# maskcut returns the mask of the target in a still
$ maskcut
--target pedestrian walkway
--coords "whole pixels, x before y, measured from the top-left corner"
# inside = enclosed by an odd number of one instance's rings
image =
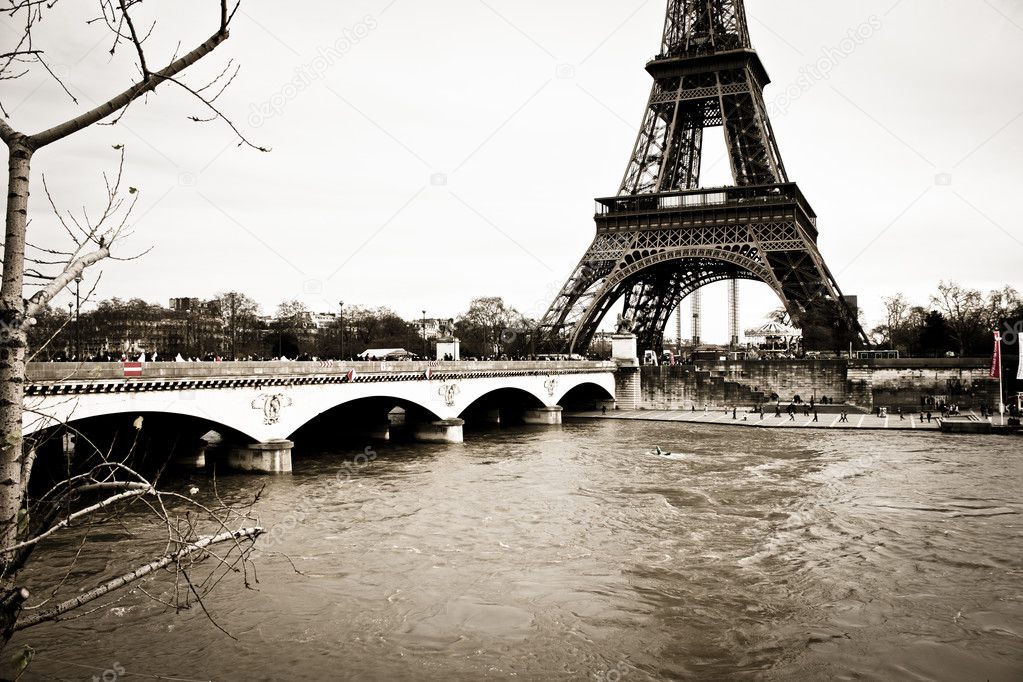
[[[848,413],[848,422],[840,421],[842,415],[833,413],[819,413],[816,423],[812,412],[807,417],[800,411],[793,421],[784,410],[777,418],[772,411],[762,415],[737,409],[734,420],[732,409],[717,408],[706,411],[664,410],[609,411],[605,414],[599,411],[591,411],[566,414],[566,417],[669,422],[762,428],[865,430],[901,430],[940,431],[941,417],[933,417],[931,422],[921,421],[919,414],[906,414],[904,419],[900,419],[898,414],[879,417],[875,414]]]

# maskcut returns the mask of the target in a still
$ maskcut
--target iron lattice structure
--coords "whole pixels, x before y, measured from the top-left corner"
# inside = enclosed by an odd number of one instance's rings
[[[661,51],[646,67],[654,82],[643,122],[617,196],[597,200],[597,234],[591,246],[537,327],[540,346],[574,353],[586,349],[612,304],[624,297],[624,313],[643,348],[660,349],[670,316],[685,298],[707,284],[728,279],[750,279],[767,283],[776,292],[795,324],[820,328],[865,342],[866,337],[817,249],[816,215],[795,184],[789,181],[768,116],[762,92],[770,80],[750,41],[743,0],[669,0]],[[704,129],[722,127],[735,186],[699,190]]]

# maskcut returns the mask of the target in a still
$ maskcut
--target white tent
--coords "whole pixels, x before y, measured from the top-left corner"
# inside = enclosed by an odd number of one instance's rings
[[[765,339],[776,338],[786,338],[801,337],[801,331],[776,322],[772,321],[766,323],[760,327],[754,329],[746,330],[745,335],[748,338],[761,338]]]
[[[402,348],[384,348],[382,349],[368,349],[359,354],[358,357],[363,360],[366,360],[374,358],[388,360],[400,359],[413,355]]]

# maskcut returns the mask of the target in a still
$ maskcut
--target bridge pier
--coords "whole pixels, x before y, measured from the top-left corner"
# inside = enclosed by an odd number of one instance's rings
[[[201,440],[192,448],[175,450],[172,460],[172,464],[176,467],[182,469],[204,469],[206,465],[206,442]]]
[[[464,420],[460,419],[443,420],[417,423],[414,427],[414,439],[420,442],[431,443],[460,443],[464,442],[463,432]]]
[[[383,441],[389,441],[391,437],[391,426],[389,422],[376,426],[370,427],[367,433],[368,437],[374,440]]]
[[[292,461],[291,454],[294,443],[288,440],[275,440],[266,442],[233,447],[228,454],[228,465],[232,468],[248,472],[274,474],[292,473]]]
[[[618,408],[626,410],[638,410],[642,393],[640,363],[638,358],[637,341],[636,336],[632,334],[617,334],[612,337],[612,356],[617,365],[617,369],[615,373],[615,402]]]
[[[563,408],[559,406],[552,407],[532,408],[527,408],[522,415],[523,422],[528,425],[558,425],[562,424],[562,416]]]
[[[362,427],[355,429],[353,434],[374,441],[390,441],[392,425],[390,421],[380,423],[376,423],[368,424]]]

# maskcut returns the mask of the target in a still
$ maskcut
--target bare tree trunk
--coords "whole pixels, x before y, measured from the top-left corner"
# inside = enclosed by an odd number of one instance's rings
[[[23,283],[31,150],[21,137],[9,143],[9,185],[6,218],[2,287],[0,291],[0,433],[3,437],[0,449],[0,543],[6,545],[17,539],[19,510],[24,496],[22,423],[26,361],[27,335],[22,326],[24,314]],[[23,590],[17,590],[13,584],[14,576],[8,573],[8,557],[2,557],[0,563],[0,635],[4,643],[8,640],[21,605],[27,595]]]
[[[23,138],[12,141],[9,146],[9,184],[6,222],[2,288],[0,292],[0,431],[3,435],[2,454],[0,461],[0,544],[6,546],[16,540],[18,512],[23,498],[24,484],[22,473],[23,457],[22,419],[24,394],[23,389],[26,367],[27,335],[23,327],[25,305],[23,297],[24,262],[29,188],[30,163],[32,151]]]

